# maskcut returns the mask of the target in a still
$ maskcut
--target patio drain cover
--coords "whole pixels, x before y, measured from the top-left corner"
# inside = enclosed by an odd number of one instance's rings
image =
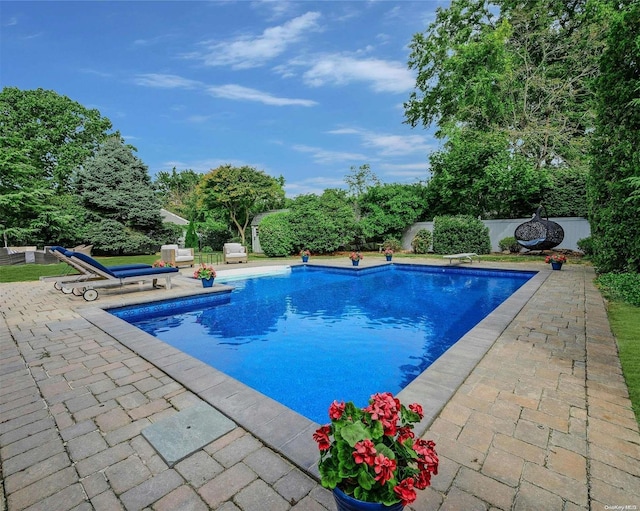
[[[142,430],[142,434],[152,445],[167,464],[171,467],[189,455],[232,430],[236,427],[235,423],[207,404],[201,403],[176,413],[174,416],[162,420]]]

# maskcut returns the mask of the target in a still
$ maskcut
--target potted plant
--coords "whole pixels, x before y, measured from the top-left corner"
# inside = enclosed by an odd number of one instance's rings
[[[197,269],[196,269],[193,275],[195,279],[200,279],[202,283],[203,287],[212,287],[214,280],[216,276],[216,270],[211,266],[206,265],[202,265]]]
[[[553,270],[561,270],[562,264],[568,261],[564,254],[553,253],[555,254],[550,255],[545,258],[545,263],[551,263]]]
[[[436,475],[439,462],[434,442],[416,438],[412,430],[415,424],[423,418],[423,409],[417,402],[405,407],[390,392],[373,394],[366,408],[357,408],[352,402],[344,403],[333,402],[328,410],[331,423],[320,427],[313,435],[321,452],[318,466],[323,487],[333,490],[339,511],[361,509],[399,510],[416,500],[416,490],[428,488],[432,475]]]
[[[358,251],[354,251],[350,253],[349,258],[351,259],[353,267],[354,266],[358,266],[360,260],[363,259],[363,255]]]
[[[155,260],[157,261],[153,262],[152,267],[156,268],[171,267],[177,267],[174,263],[161,260]]]
[[[393,251],[391,248],[387,247],[384,251],[384,255],[385,255],[387,261],[391,261],[394,252]]]
[[[302,251],[301,249],[300,255],[302,258],[302,262],[304,263],[308,262],[309,258],[311,254],[309,250],[307,249],[303,249]]]

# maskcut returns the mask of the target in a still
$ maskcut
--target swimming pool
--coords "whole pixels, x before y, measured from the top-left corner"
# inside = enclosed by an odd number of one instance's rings
[[[174,301],[150,306],[111,309],[111,313],[278,401],[319,423],[325,422],[328,405],[332,400],[352,400],[363,405],[372,393],[382,391],[399,392],[461,337],[528,280],[535,273],[418,266],[394,264],[359,270],[321,267],[295,267],[290,274],[237,281],[233,292],[199,297],[199,301],[212,300],[209,304]]]

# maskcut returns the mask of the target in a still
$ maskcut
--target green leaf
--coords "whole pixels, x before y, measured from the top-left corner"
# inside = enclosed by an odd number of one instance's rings
[[[369,490],[373,487],[376,482],[374,478],[368,471],[365,466],[363,469],[359,471],[358,476],[358,482],[359,486],[365,490]]]
[[[366,439],[370,439],[372,438],[367,428],[360,420],[356,422],[343,427],[340,431],[342,438],[353,448],[357,442]]]

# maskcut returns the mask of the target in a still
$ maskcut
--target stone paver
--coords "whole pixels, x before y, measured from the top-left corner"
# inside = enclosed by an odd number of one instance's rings
[[[214,395],[206,381],[190,376],[194,388],[189,389],[168,375],[165,367],[192,369],[189,359],[165,349],[157,367],[87,320],[87,304],[80,298],[55,292],[49,283],[0,283],[0,452],[5,500],[0,500],[0,510],[117,510],[324,511],[336,509],[332,496],[315,478],[247,429],[237,428],[169,468],[141,435],[142,428],[203,401],[198,393]],[[440,472],[407,510],[519,510],[543,509],[568,511],[640,508],[640,439],[602,299],[592,283],[593,271],[585,266],[565,265],[561,272],[549,272],[545,264],[531,265],[548,278],[510,322],[421,436],[435,440],[441,461]],[[99,306],[198,293],[200,289],[176,278],[173,290],[101,290]],[[305,443],[302,437],[283,451]],[[288,431],[277,431],[284,441]],[[204,374],[199,367],[189,374]]]

